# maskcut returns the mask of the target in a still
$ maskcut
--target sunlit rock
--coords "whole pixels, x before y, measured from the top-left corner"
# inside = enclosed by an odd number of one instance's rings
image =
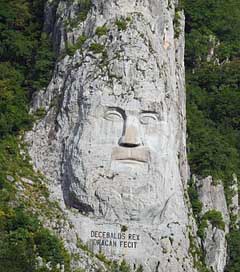
[[[195,271],[189,251],[188,226],[188,209],[185,204],[184,193],[188,175],[186,155],[184,67],[183,61],[184,51],[184,41],[183,37],[184,19],[181,12],[176,11],[177,3],[164,0],[127,1],[94,1],[84,20],[75,20],[82,8],[79,0],[69,4],[62,0],[58,5],[55,24],[51,26],[51,20],[47,20],[45,27],[52,33],[59,56],[52,79],[46,91],[40,91],[33,101],[33,111],[39,108],[44,108],[48,111],[46,117],[38,123],[26,137],[29,144],[29,149],[35,168],[42,171],[49,179],[53,197],[58,200],[66,211],[73,225],[73,231],[96,253],[100,251],[112,259],[126,259],[133,267],[142,264],[145,271]],[[102,36],[96,33],[97,27],[104,27],[108,30]],[[178,12],[177,36],[174,32],[174,20],[176,12]],[[49,3],[47,14],[52,14],[53,9]],[[79,213],[73,213],[72,208],[76,209]]]

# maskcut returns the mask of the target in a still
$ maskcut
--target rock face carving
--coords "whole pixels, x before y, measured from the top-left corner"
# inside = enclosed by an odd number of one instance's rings
[[[177,154],[178,148],[175,141],[177,132],[175,127],[169,127],[169,122],[171,109],[167,108],[164,91],[154,84],[149,89],[137,88],[136,84],[124,82],[129,80],[128,74],[124,79],[124,69],[122,74],[125,87],[131,90],[130,95],[121,90],[120,97],[113,92],[105,93],[106,87],[105,83],[101,82],[102,87],[91,95],[84,97],[87,90],[83,89],[83,100],[87,105],[87,110],[82,117],[84,121],[82,125],[73,130],[66,142],[67,149],[65,153],[65,159],[68,163],[63,170],[64,187],[66,191],[65,199],[68,205],[76,208],[86,214],[107,220],[125,223],[132,220],[142,222],[149,225],[158,224],[165,219],[163,212],[169,210],[173,221],[178,221],[175,208],[171,210],[171,203],[175,203],[176,195],[182,195],[181,183],[175,185],[173,174],[178,172]],[[144,76],[142,81],[137,81],[140,86],[147,80]],[[117,65],[123,67],[124,63],[119,60]],[[184,203],[179,202],[176,206],[183,205],[179,208],[184,208]],[[155,74],[155,81],[159,80],[159,75]],[[138,73],[132,66],[133,73]]]
[[[60,0],[56,13],[56,21],[54,25],[50,25],[51,20],[47,19],[45,27],[54,37],[59,52],[64,52],[64,44],[75,43],[83,36],[85,41],[72,57],[66,56],[56,64],[54,75],[47,89],[35,96],[33,110],[44,107],[47,111],[46,117],[38,123],[26,138],[30,145],[29,151],[36,168],[40,170],[51,180],[52,195],[59,199],[64,199],[65,209],[76,208],[79,214],[68,212],[76,233],[95,252],[101,251],[109,257],[115,259],[126,258],[131,264],[143,264],[145,271],[195,271],[189,254],[188,225],[188,211],[184,199],[184,190],[188,174],[187,169],[185,142],[185,117],[183,17],[178,13],[178,35],[174,37],[174,23],[176,2],[163,0],[127,1],[120,0],[110,1],[98,1],[93,2],[85,21],[70,29],[66,27],[69,21],[73,20],[82,9],[77,0],[70,4]],[[107,29],[106,35],[96,35],[96,29],[103,26]],[[51,14],[51,3],[48,4],[47,14]]]

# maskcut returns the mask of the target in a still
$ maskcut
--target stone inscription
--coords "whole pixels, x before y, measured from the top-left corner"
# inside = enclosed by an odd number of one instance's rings
[[[109,232],[92,230],[90,232],[90,241],[95,245],[97,245],[105,247],[116,247],[125,248],[136,249],[138,244],[140,241],[140,235],[138,234],[132,233],[118,232],[120,233],[114,232]]]

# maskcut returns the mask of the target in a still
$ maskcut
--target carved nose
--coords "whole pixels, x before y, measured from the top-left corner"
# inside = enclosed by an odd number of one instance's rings
[[[141,142],[139,134],[139,122],[137,118],[135,117],[130,117],[132,116],[126,118],[124,125],[123,134],[119,141],[119,145],[121,146],[130,147],[136,147],[142,144],[141,143]]]

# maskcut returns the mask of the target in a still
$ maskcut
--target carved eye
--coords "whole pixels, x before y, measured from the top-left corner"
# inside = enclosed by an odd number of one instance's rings
[[[110,110],[106,112],[104,117],[106,120],[113,121],[122,121],[123,119],[122,115],[118,111]]]
[[[145,125],[153,125],[158,121],[158,117],[157,114],[153,113],[142,113],[140,117],[140,122]]]

